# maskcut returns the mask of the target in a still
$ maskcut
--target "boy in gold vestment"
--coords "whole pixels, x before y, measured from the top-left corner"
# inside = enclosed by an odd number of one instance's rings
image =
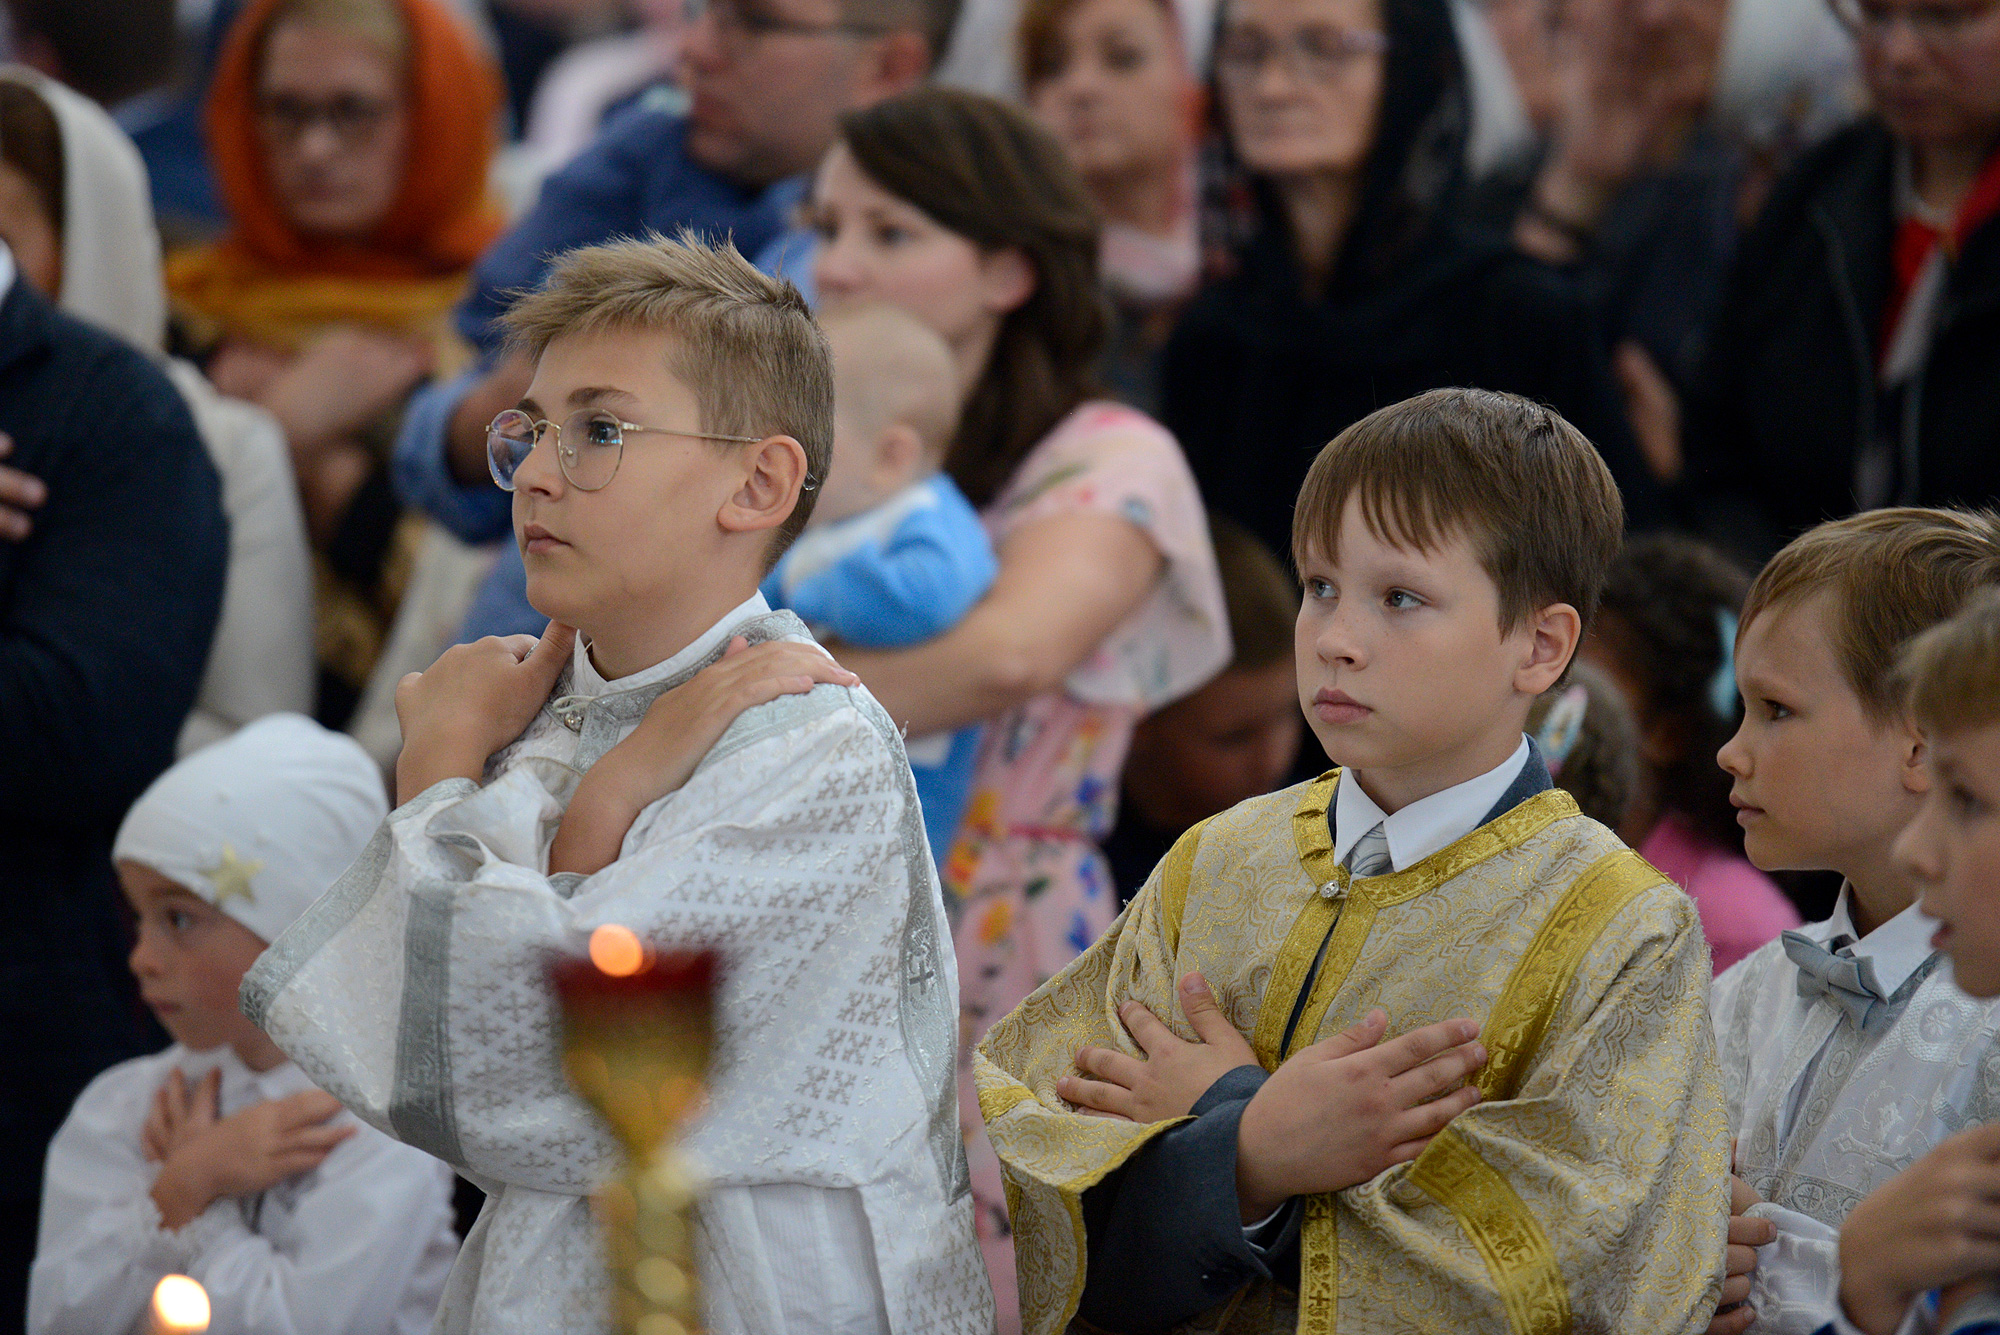
[[[1305,590],[1295,644],[1301,705],[1337,769],[1318,781],[1240,804],[1185,834],[1108,935],[991,1031],[977,1059],[981,1107],[1008,1178],[1026,1330],[1301,1332],[1699,1332],[1715,1309],[1724,1252],[1728,1147],[1706,1005],[1709,960],[1692,902],[1556,789],[1522,727],[1532,700],[1561,681],[1619,541],[1623,510],[1608,472],[1587,441],[1553,412],[1508,395],[1444,389],[1377,412],[1325,447],[1308,476],[1295,514],[1294,553]],[[1482,1058],[1468,1089],[1437,1096]]]

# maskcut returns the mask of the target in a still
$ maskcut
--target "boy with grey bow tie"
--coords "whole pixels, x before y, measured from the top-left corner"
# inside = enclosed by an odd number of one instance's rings
[[[1731,775],[1748,857],[1761,869],[1828,869],[1846,881],[1831,917],[1770,943],[1715,979],[1711,996],[1726,1093],[1737,1138],[1729,1267],[1714,1332],[1813,1332],[1838,1311],[1838,1232],[1860,1200],[1969,1122],[2000,1118],[2000,1005],[1959,992],[1931,939],[1937,924],[1915,904],[1917,885],[1891,851],[1931,785],[1924,735],[1891,679],[1903,643],[1956,613],[1974,591],[2000,582],[2000,517],[1984,512],[1891,508],[1824,524],[1793,540],[1759,575],[1744,606],[1735,662],[1745,712],[1739,731],[1717,757]]]

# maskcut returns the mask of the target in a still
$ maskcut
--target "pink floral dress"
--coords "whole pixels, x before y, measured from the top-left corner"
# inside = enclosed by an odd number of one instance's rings
[[[1223,596],[1197,485],[1173,436],[1148,417],[1122,405],[1093,401],[1078,408],[1030,453],[983,517],[995,546],[1039,521],[1070,514],[1101,513],[1124,517],[1144,533],[1161,553],[1165,565],[1151,596],[1069,675],[1062,688],[1026,701],[987,725],[966,815],[940,875],[958,918],[955,933],[961,999],[960,1096],[982,1239],[1006,1330],[1018,1326],[1011,1245],[997,1161],[986,1143],[970,1070],[971,1049],[991,1026],[1099,937],[1116,917],[1119,901],[1098,842],[1113,827],[1121,771],[1134,726],[1146,713],[1194,691],[1224,667],[1232,654]]]

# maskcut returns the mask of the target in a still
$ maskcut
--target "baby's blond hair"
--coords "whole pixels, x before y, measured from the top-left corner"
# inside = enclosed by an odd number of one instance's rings
[[[845,305],[828,310],[820,318],[833,354],[836,417],[858,439],[872,442],[891,426],[906,425],[919,437],[928,466],[938,466],[956,431],[962,396],[956,364],[943,338],[913,316],[894,306],[871,303]]]

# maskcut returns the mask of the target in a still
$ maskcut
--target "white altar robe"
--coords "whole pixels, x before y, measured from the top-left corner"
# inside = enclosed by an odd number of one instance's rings
[[[1774,1222],[1778,1238],[1760,1249],[1750,1300],[1757,1313],[1756,1330],[1774,1335],[1810,1335],[1838,1317],[1838,1228],[1858,1202],[1956,1132],[2000,1117],[2000,1002],[1973,999],[1952,985],[1949,965],[1928,943],[1937,923],[1911,907],[1854,944],[1854,955],[1869,960],[1886,999],[1863,1033],[1830,999],[1797,995],[1799,971],[1776,939],[1716,977],[1709,993],[1725,1093],[1736,1138],[1737,1172],[1766,1200],[1749,1211]],[[1820,944],[1855,935],[1845,887],[1831,917],[1801,930]]]
[[[441,1164],[362,1126],[318,1166],[250,1197],[221,1197],[178,1230],[164,1229],[150,1192],[161,1165],[144,1158],[140,1135],[158,1089],[176,1068],[193,1084],[219,1068],[218,1104],[223,1117],[313,1086],[294,1063],[254,1073],[227,1046],[203,1053],[176,1046],[119,1064],[97,1076],[82,1093],[49,1148],[37,1250],[29,1282],[30,1335],[107,1335],[141,1329],[155,1283],[167,1273],[187,1273],[205,1284],[213,1307],[209,1335],[420,1335],[429,1329],[459,1242],[452,1230],[451,1175]]]
[[[457,1166],[491,1195],[453,1273],[438,1321],[446,1335],[546,1335],[603,1330],[607,1293],[598,1232],[586,1198],[616,1161],[610,1133],[566,1084],[559,1065],[559,1020],[544,970],[554,952],[581,952],[593,927],[615,921],[662,945],[713,944],[729,961],[718,1004],[710,1105],[687,1145],[709,1178],[700,1266],[711,1332],[990,1332],[993,1305],[973,1229],[955,1096],[956,976],[942,901],[898,732],[866,690],[827,685],[744,712],[681,788],[639,814],[616,861],[591,877],[546,874],[549,846],[580,775],[634,728],[654,698],[719,657],[729,638],[810,640],[801,623],[752,597],[668,662],[609,684],[594,671],[583,644],[552,699],[520,739],[492,759],[483,786],[461,778],[438,784],[396,811],[347,876],[261,958],[244,983],[244,1007],[311,1076],[365,1119]]]

